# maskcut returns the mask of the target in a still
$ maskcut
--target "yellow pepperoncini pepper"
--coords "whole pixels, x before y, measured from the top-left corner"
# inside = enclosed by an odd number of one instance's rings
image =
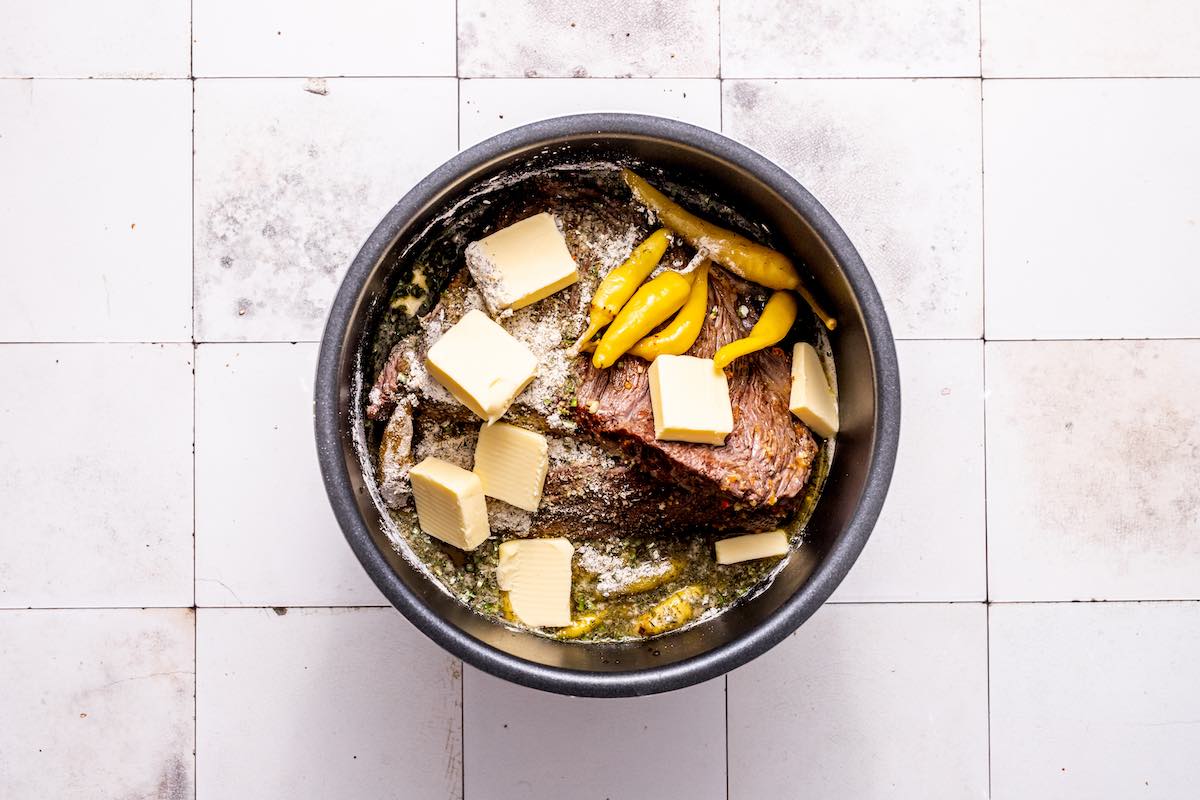
[[[685,587],[673,593],[636,619],[636,632],[642,636],[656,635],[682,626],[694,616],[695,606],[703,599],[703,591],[695,585]]]
[[[508,591],[499,591],[499,603],[502,616],[507,620],[514,622],[519,621],[512,607]]]
[[[652,331],[683,306],[689,295],[695,272],[685,275],[672,271],[667,271],[640,287],[626,305],[622,308],[604,334],[594,352],[592,362],[595,368],[602,369],[612,366],[618,359],[644,336]]]
[[[722,369],[734,360],[744,355],[769,347],[784,338],[793,325],[798,312],[798,305],[793,295],[786,291],[775,291],[768,300],[760,317],[747,336],[729,343],[718,349],[714,356],[715,368]]]
[[[622,264],[614,269],[601,281],[590,302],[588,327],[572,349],[577,353],[606,325],[613,321],[621,309],[655,268],[664,254],[669,243],[669,234],[664,228],[652,233],[646,240],[639,244]]]
[[[574,617],[570,626],[558,630],[555,635],[560,639],[576,639],[594,630],[605,618],[607,613],[603,610]]]
[[[829,330],[836,328],[836,320],[823,309],[801,282],[799,274],[790,260],[785,255],[734,232],[717,226],[694,215],[656,189],[632,171],[625,169],[621,174],[636,196],[656,214],[662,224],[680,236],[694,248],[706,250],[713,260],[743,278],[772,289],[791,289],[801,295]]]
[[[660,331],[642,339],[629,350],[629,354],[651,361],[660,354],[680,355],[686,352],[697,339],[707,313],[708,281],[710,262],[706,259],[695,269],[696,276],[686,302],[669,325]]]

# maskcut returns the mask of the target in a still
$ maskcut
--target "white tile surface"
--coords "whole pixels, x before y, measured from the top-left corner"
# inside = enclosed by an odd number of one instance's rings
[[[467,77],[718,77],[719,43],[718,0],[680,0],[670,3],[630,3],[617,0],[582,0],[568,4],[553,0],[514,0],[501,5],[487,0],[458,0],[458,34],[459,76]]]
[[[703,800],[725,798],[725,681],[718,679],[683,690],[641,698],[610,699],[570,698],[519,687],[470,667],[464,667],[464,753],[466,797],[496,800],[573,797],[650,798],[682,797]]]
[[[197,605],[388,605],[351,552],[331,511],[322,485],[313,441],[312,386],[317,350],[316,344],[205,344],[198,347],[196,371],[196,597]]]
[[[0,487],[0,607],[189,606],[192,602],[192,347],[188,345],[0,345],[0,373],[5,379],[0,397],[0,463],[5,465]]]
[[[0,684],[3,688],[3,722],[0,726],[0,796],[7,798],[54,798],[58,800],[149,797],[179,800],[192,797],[194,769],[193,701],[194,697],[193,612],[189,609],[151,610],[105,610],[0,611]]]
[[[986,351],[989,566],[992,600],[1189,599],[1200,598],[1200,406],[1200,341],[988,343]]]
[[[759,659],[729,675],[729,797],[735,800],[774,797],[921,798],[981,798],[987,795],[988,753],[985,608],[980,604],[826,605],[792,637]]]
[[[123,0],[119,3],[98,3],[91,0],[59,0],[43,3],[26,0],[0,0],[0,77],[187,77],[189,69],[189,0]]]
[[[715,130],[721,127],[720,84],[716,79],[558,79],[477,79],[462,81],[460,94],[461,126],[461,145],[465,147],[513,127],[544,118],[576,113],[618,111],[666,116]]]
[[[1196,665],[1200,657],[1200,605],[1193,603],[996,605],[991,608],[992,786],[995,800],[1068,800],[1105,797],[1181,798],[1193,796],[1200,777],[1200,724],[1200,683],[1196,679]]]
[[[984,72],[987,77],[1030,76],[1200,76],[1200,6],[1192,0],[1144,0],[1135,4],[1116,0],[1058,0],[1049,3],[1038,0],[984,0],[982,8]]]
[[[979,76],[979,0],[911,0],[907,2],[840,2],[836,0],[721,0],[722,77],[730,78]]]
[[[983,345],[981,341],[898,341],[903,400],[901,432],[898,460],[885,507],[864,552],[834,595],[833,601],[983,600],[986,592],[983,427],[984,410]]]
[[[318,339],[340,278],[370,231],[413,184],[454,153],[457,136],[455,83],[449,79],[333,79],[321,82],[258,79],[196,81],[195,213],[196,333],[198,340],[248,340],[289,341]],[[421,108],[421,124],[414,125],[412,107]]]
[[[1197,181],[1196,141],[1200,140],[1200,80],[1038,81],[988,81],[985,92],[986,250],[987,336],[993,338],[1200,337],[1195,298],[1200,292],[1200,272],[1195,267],[1200,244],[1200,185]]]
[[[111,340],[155,341],[190,340],[191,258],[187,232],[191,216],[190,180],[191,88],[187,81],[52,81],[0,80],[0,216],[5,222],[0,248],[5,290],[0,291],[0,341]]]
[[[455,0],[429,0],[385,3],[360,0],[193,0],[195,75],[202,76],[448,76],[455,74]]]
[[[724,83],[724,132],[759,150],[789,171],[827,207],[851,237],[881,291],[894,333],[900,338],[977,338],[982,328],[982,259],[979,80],[905,81],[808,80],[804,81],[728,81]]]
[[[461,798],[461,667],[390,609],[292,609],[282,616],[269,609],[200,609],[197,624],[197,797],[274,799],[410,797],[415,798]]]

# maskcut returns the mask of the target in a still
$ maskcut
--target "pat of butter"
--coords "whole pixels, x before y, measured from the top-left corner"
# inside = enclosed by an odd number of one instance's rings
[[[789,550],[789,542],[786,534],[782,529],[769,532],[744,535],[716,541],[715,546],[717,563],[724,565],[769,557],[786,555]]]
[[[733,416],[726,376],[723,371],[716,368],[712,360],[689,356],[659,355],[650,366],[649,375],[656,439],[722,445],[726,437],[733,429]]]
[[[475,451],[474,472],[480,477],[485,495],[500,500],[527,511],[534,512],[538,509],[548,468],[548,443],[543,435],[507,423],[499,422],[481,428]]]
[[[819,357],[812,345],[802,342],[795,344],[793,351],[790,401],[789,409],[815,433],[822,438],[829,438],[839,431],[839,418],[837,402],[831,390]]]
[[[471,472],[441,459],[430,457],[413,467],[409,473],[421,529],[431,536],[465,551],[471,551],[489,537],[490,533],[486,504],[482,485],[478,476]]]
[[[515,616],[525,624],[536,627],[563,627],[571,624],[570,596],[571,592],[571,561],[574,549],[566,538],[512,539],[499,545],[499,559],[496,574],[498,588],[508,593],[508,600]]]
[[[537,366],[536,358],[528,348],[479,310],[471,310],[430,348],[426,360],[426,367],[436,380],[456,398],[490,425],[503,415],[514,400],[534,378]]]
[[[505,309],[518,309],[542,299],[578,281],[579,277],[577,266],[553,217],[548,213],[540,213],[513,224],[469,245],[465,252],[466,263],[491,312],[496,314]]]

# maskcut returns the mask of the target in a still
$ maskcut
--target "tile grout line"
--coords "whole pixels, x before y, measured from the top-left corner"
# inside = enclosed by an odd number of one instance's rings
[[[983,432],[984,532],[985,598],[985,651],[986,705],[987,729],[986,735],[987,745],[987,767],[988,797],[992,796],[992,725],[990,637],[990,617],[992,602],[990,595],[990,579],[988,533],[988,485],[987,476],[988,470],[987,447],[987,343],[985,339],[982,349],[983,408],[982,413]]]
[[[1037,606],[1060,605],[1085,606],[1092,605],[1185,604],[1200,605],[1200,596],[1185,598],[1169,598],[1071,599],[1066,598],[1025,600],[880,600],[828,601],[822,606],[887,606],[980,605],[989,607],[1012,606]],[[280,608],[293,609],[338,610],[367,610],[392,609],[392,605],[371,605],[357,604],[339,605],[295,603],[265,603],[250,605],[207,605],[201,606],[153,605],[71,606],[0,606],[0,614],[28,612],[79,611],[85,612],[98,611],[181,610],[229,610],[262,611]]]
[[[987,761],[987,797],[991,798],[993,794],[992,777],[992,699],[990,666],[991,668],[990,645],[990,616],[991,608],[990,604],[985,604],[985,674],[986,692],[985,699],[986,721]]]
[[[980,605],[989,607],[1010,606],[1037,606],[1060,605],[1085,606],[1092,605],[1185,604],[1200,605],[1200,596],[1185,598],[1169,598],[1069,599],[1065,598],[1024,600],[947,600],[937,599],[915,600],[879,600],[827,601],[823,606],[845,607],[850,606],[887,606]],[[251,605],[208,605],[200,606],[158,605],[62,606],[0,606],[0,614],[30,612],[73,611],[89,612],[94,611],[184,610],[229,610],[262,611],[280,608],[293,609],[338,610],[367,610],[392,609],[391,605],[350,604],[346,605],[312,604],[264,603]]]
[[[980,206],[981,256],[980,264],[981,296],[981,333],[983,337],[981,352],[981,374],[983,386],[982,430],[983,482],[983,498],[985,605],[985,694],[987,761],[987,797],[991,797],[993,793],[992,778],[992,726],[990,634],[990,568],[989,564],[987,474],[988,469],[987,446],[987,353],[986,228],[986,185],[985,141],[986,131],[984,101],[984,57],[983,0],[979,0],[977,7],[979,48],[980,192]]]

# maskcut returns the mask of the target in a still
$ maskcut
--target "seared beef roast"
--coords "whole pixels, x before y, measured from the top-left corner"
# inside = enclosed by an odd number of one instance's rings
[[[543,432],[551,442],[551,461],[540,510],[532,515],[489,499],[495,531],[582,538],[698,530],[754,531],[780,526],[796,510],[819,448],[812,436],[788,411],[790,357],[778,347],[741,358],[727,369],[735,426],[723,447],[655,440],[646,362],[628,355],[607,371],[594,370],[586,356],[570,359],[566,349],[583,328],[591,288],[653,230],[652,222],[636,205],[603,191],[550,182],[523,203],[504,209],[494,222],[496,228],[548,209],[563,221],[568,248],[580,268],[581,282],[497,321],[533,349],[540,362],[539,375],[507,412],[504,421]],[[395,509],[410,505],[408,469],[427,454],[445,457],[469,468],[478,419],[426,373],[423,362],[429,347],[468,310],[483,305],[464,268],[441,291],[438,303],[421,318],[422,331],[402,338],[391,350],[367,398],[367,419],[387,423],[378,448],[378,473],[384,500]],[[756,320],[767,291],[714,267],[710,277],[709,316],[690,354],[710,358],[719,346],[745,335]],[[674,243],[661,263],[674,268],[685,265],[693,253]]]
[[[530,534],[586,538],[622,535],[684,533],[694,530],[766,530],[783,525],[792,509],[782,505],[752,509],[739,507],[725,497],[697,498],[695,494],[655,479],[637,464],[626,460],[620,460],[612,466],[587,465],[573,466],[552,465],[547,476],[541,509],[531,519]]]
[[[810,433],[788,412],[789,358],[778,348],[739,359],[728,370],[735,425],[724,447],[655,440],[646,362],[627,356],[607,371],[594,370],[585,356],[574,361],[576,433],[561,416],[553,424],[542,407],[524,394],[505,416],[508,422],[542,431],[552,441],[551,462],[540,509],[533,516],[492,500],[493,524],[497,531],[585,538],[695,530],[763,530],[783,524],[797,506],[818,448]],[[428,320],[433,330],[407,338],[395,346],[369,395],[369,418],[390,419],[379,448],[379,472],[383,497],[395,509],[408,505],[408,467],[428,454],[447,457],[468,467],[479,420],[430,379],[421,366],[425,352],[445,326],[457,320],[473,303],[467,281],[455,279]],[[710,285],[710,314],[690,354],[709,357],[722,344],[743,336],[756,319],[754,309],[762,290],[720,270],[713,270]],[[547,311],[559,314],[577,306],[577,301],[564,291]],[[566,411],[571,403],[564,394],[559,408]]]
[[[800,496],[819,448],[809,430],[789,412],[790,358],[778,347],[739,358],[727,370],[735,426],[723,447],[656,440],[646,362],[627,356],[607,370],[596,370],[585,358],[578,362],[577,416],[582,428],[619,445],[661,481],[686,487],[693,502],[708,506],[727,500],[752,507],[789,501]],[[751,296],[764,291],[717,268],[710,278],[708,319],[688,355],[711,357],[720,346],[744,336],[755,320]]]

